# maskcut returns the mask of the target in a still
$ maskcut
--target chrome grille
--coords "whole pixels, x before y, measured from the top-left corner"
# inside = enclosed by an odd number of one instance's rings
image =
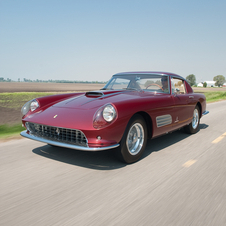
[[[38,124],[27,122],[25,124],[27,128],[30,132],[30,134],[35,136],[44,138],[49,140],[66,143],[82,146],[86,147],[87,145],[87,140],[84,134],[84,133],[79,130],[67,129],[66,128],[54,127]]]

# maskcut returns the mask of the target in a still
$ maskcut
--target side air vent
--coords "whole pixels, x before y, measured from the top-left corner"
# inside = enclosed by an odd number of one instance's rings
[[[102,92],[95,92],[89,91],[91,92],[86,92],[86,94],[85,95],[89,97],[100,97],[104,95]]]
[[[168,125],[172,123],[172,119],[171,115],[167,114],[169,115],[164,115],[156,117],[157,127],[160,127]]]

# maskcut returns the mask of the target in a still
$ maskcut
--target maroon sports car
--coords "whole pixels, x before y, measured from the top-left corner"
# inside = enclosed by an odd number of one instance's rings
[[[206,99],[203,94],[193,93],[192,89],[186,80],[180,76],[175,74],[162,72],[127,72],[113,75],[109,82],[101,90],[83,93],[76,93],[62,94],[37,98],[26,103],[21,110],[23,115],[22,122],[26,129],[21,135],[28,138],[55,146],[70,148],[85,151],[98,151],[112,149],[114,148],[121,160],[130,163],[137,161],[141,156],[144,151],[148,138],[153,138],[184,127],[186,132],[193,134],[198,131],[200,119],[203,115],[207,114],[206,107]]]

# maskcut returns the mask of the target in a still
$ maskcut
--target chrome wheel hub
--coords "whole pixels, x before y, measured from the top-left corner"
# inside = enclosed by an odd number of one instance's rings
[[[195,109],[193,115],[192,124],[192,128],[195,129],[197,128],[199,120],[199,113],[197,109]]]
[[[144,142],[144,131],[143,126],[139,123],[135,123],[130,129],[127,136],[126,143],[128,150],[131,155],[134,155],[138,154],[142,147]]]

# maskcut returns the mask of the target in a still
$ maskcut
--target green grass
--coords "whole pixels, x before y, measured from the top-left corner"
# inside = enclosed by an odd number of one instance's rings
[[[13,125],[9,125],[3,124],[5,125],[0,125],[0,139],[3,138],[3,139],[9,137],[16,135],[17,135],[22,131],[26,129],[23,126],[22,128],[22,123],[20,123],[18,124]]]
[[[22,92],[20,93],[0,93],[0,106],[3,107],[18,109],[21,109],[24,104],[28,101],[38,97],[50,95],[56,94],[55,93],[37,92]]]
[[[203,93],[206,97],[206,102],[208,103],[224,100],[226,100],[226,91],[205,91],[205,88],[203,88],[203,89],[195,91],[197,93]]]
[[[218,91],[214,92],[205,92],[204,95],[205,93],[207,103],[214,102],[222,100],[226,100],[226,92],[222,91]]]
[[[57,93],[39,92],[21,92],[19,93],[0,93],[0,107],[4,107],[14,109],[20,111],[23,105],[28,101],[34,99],[38,97],[56,94]],[[0,139],[4,139],[8,137],[12,137],[19,134],[22,131],[26,129],[23,127],[22,126],[22,122],[18,122],[18,123],[13,125],[9,124],[0,125]]]

